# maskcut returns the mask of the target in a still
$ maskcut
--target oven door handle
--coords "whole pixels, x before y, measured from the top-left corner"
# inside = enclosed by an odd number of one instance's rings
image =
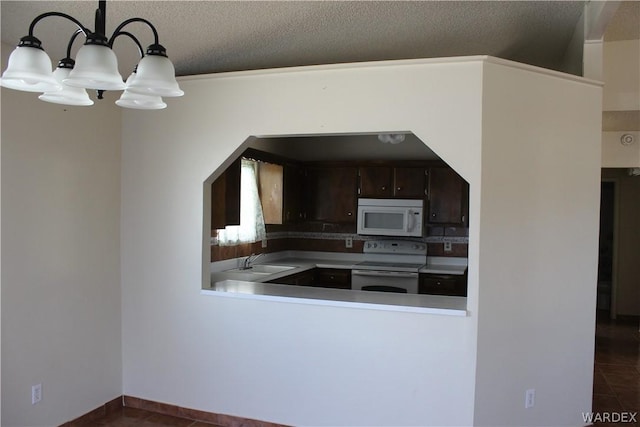
[[[352,275],[364,276],[379,277],[385,277],[408,278],[414,278],[418,277],[418,272],[402,272],[394,271],[372,270],[352,270]]]

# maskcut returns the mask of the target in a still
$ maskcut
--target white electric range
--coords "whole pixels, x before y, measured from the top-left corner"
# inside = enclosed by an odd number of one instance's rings
[[[419,275],[418,271],[425,265],[426,261],[427,248],[426,243],[407,240],[395,240],[382,239],[365,241],[363,248],[364,260],[353,267],[352,272],[352,290],[361,290],[418,294]]]

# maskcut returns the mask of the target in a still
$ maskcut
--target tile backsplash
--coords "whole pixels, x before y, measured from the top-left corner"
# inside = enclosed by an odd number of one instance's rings
[[[267,248],[262,248],[262,242],[232,246],[220,246],[212,243],[211,250],[211,261],[217,261],[251,255],[252,253],[275,252],[289,250],[296,250],[353,253],[362,253],[364,241],[382,238],[374,236],[364,236],[353,233],[337,232],[303,231],[274,231],[267,231]],[[468,228],[442,227],[428,227],[428,236],[421,238],[413,238],[409,240],[427,242],[427,255],[436,256],[466,257],[468,253]],[[445,251],[445,242],[451,243],[451,251]],[[351,247],[347,248],[347,239],[351,240]]]

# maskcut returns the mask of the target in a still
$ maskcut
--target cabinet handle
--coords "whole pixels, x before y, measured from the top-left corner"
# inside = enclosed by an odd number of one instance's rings
[[[348,212],[347,214],[348,216],[352,216],[352,212]]]
[[[397,192],[401,191],[401,187],[397,187],[396,191],[399,191]]]
[[[436,218],[434,217],[436,217],[436,213],[432,213],[432,217]]]
[[[386,190],[386,186],[382,186],[381,188],[383,191]]]
[[[463,224],[465,221],[465,217],[463,214],[461,221]]]

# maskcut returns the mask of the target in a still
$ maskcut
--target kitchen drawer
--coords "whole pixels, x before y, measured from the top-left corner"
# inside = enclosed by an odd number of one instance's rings
[[[420,274],[419,285],[419,293],[422,294],[438,295],[459,296],[466,296],[466,275],[447,275],[425,274]]]

